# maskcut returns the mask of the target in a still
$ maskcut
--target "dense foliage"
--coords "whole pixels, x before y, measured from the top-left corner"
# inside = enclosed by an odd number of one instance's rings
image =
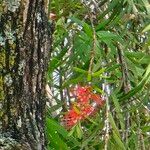
[[[49,142],[48,149],[61,149],[66,150],[70,149],[77,150],[81,149],[90,150],[113,149],[148,150],[150,146],[149,142],[150,140],[150,81],[150,12],[148,0],[104,0],[100,1],[96,0],[71,0],[67,1],[61,0],[52,0],[49,6],[49,12],[53,13],[55,17],[50,17],[50,23],[54,27],[52,52],[47,77],[49,87],[48,90],[50,99],[48,103],[47,128],[46,132]],[[92,116],[80,121],[68,130],[63,127],[62,118],[75,104],[75,97],[72,97],[71,92],[72,88],[83,85],[84,86],[91,86],[94,93],[104,98],[105,103],[101,108],[97,107],[96,113]]]

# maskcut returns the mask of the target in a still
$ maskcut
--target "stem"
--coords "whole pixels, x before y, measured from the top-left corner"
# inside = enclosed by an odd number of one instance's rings
[[[131,86],[129,81],[128,78],[128,70],[127,65],[124,59],[124,54],[120,47],[118,46],[120,45],[117,45],[118,51],[119,62],[121,65],[122,75],[123,85],[123,89],[125,93],[127,93],[131,90]],[[125,140],[127,144],[127,140],[129,135],[128,131],[129,133],[130,121],[130,113],[128,112],[126,112],[125,117],[126,118],[125,127],[126,128],[125,132],[122,133],[122,140]],[[129,107],[128,103],[126,107],[128,108]]]
[[[94,50],[95,52],[96,45],[96,41],[95,43],[96,39],[95,29],[93,27],[93,49],[91,51],[91,57],[89,67],[89,68],[88,72],[90,76],[92,73],[92,67],[94,60],[95,54]]]
[[[108,148],[109,132],[110,128],[109,121],[109,117],[110,107],[108,97],[106,97],[106,114],[105,127],[105,141],[104,150],[107,150]]]
[[[91,24],[93,32],[93,45],[91,50],[91,54],[90,58],[91,56],[90,61],[88,73],[89,76],[87,77],[91,77],[87,80],[91,80],[92,68],[92,66],[94,61],[96,46],[96,33],[94,25],[94,20],[93,16],[94,16],[93,12],[90,11],[88,6],[87,5],[85,1],[84,4],[87,9],[88,13],[88,15],[91,17],[89,17]]]

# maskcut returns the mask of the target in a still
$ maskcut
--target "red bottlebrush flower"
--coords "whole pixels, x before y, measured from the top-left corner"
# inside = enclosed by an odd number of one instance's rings
[[[88,101],[91,100],[95,101],[98,105],[102,105],[104,101],[102,99],[100,96],[101,95],[96,94],[92,92],[92,88],[90,86],[86,86],[84,87],[78,86],[78,87],[74,89],[74,94],[77,96],[78,102],[86,103],[90,102]]]
[[[83,86],[77,86],[79,87],[75,88],[73,92],[74,94],[77,98],[78,102],[80,102],[87,103],[89,100],[91,96],[91,87],[89,86],[81,87]]]
[[[89,116],[93,114],[94,111],[95,113],[96,108],[93,106],[92,105],[91,101],[95,102],[97,105],[102,106],[104,102],[100,96],[99,95],[92,92],[92,88],[89,86],[78,86],[78,87],[74,89],[72,93],[77,99],[76,103],[74,103],[73,107],[64,115],[63,120],[62,120],[65,127],[69,129],[70,128],[74,126],[78,121],[86,119]]]
[[[78,104],[78,106],[75,106],[64,115],[63,120],[62,120],[65,127],[69,129],[70,128],[74,126],[78,121],[83,120],[94,112],[95,108],[93,107],[89,104],[84,106],[85,105]]]
[[[71,110],[67,112],[63,118],[63,122],[65,127],[69,128],[73,126],[80,120],[81,116],[73,109],[71,109]]]
[[[82,111],[82,115],[84,119],[85,118],[93,113],[95,109],[93,106],[89,105],[88,105],[81,110]]]

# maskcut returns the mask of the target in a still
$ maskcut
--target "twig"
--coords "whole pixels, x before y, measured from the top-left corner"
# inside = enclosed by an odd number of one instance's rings
[[[121,65],[122,74],[123,84],[123,88],[125,93],[127,93],[131,90],[131,86],[129,81],[128,78],[128,70],[127,65],[124,59],[124,54],[120,47],[119,46],[118,44],[117,46],[118,52],[119,62]],[[122,136],[122,140],[125,140],[127,143],[128,135],[129,137],[128,132],[128,130],[130,126],[130,114],[131,113],[127,112],[125,118],[126,118],[125,127],[126,128],[125,132],[123,132]],[[128,103],[127,106],[128,108]]]
[[[109,117],[110,107],[108,97],[105,98],[106,102],[106,114],[105,127],[105,141],[104,150],[107,150],[108,148],[109,132],[110,128],[109,121]]]
[[[92,67],[94,60],[95,54],[94,50],[95,52],[96,44],[96,40],[95,29],[93,29],[93,49],[91,51],[91,57],[89,67],[89,68],[88,72],[90,76],[92,73]]]
[[[93,32],[93,45],[91,51],[91,53],[90,58],[91,56],[90,61],[88,72],[88,73],[91,77],[92,72],[92,68],[94,60],[96,47],[96,34],[94,25],[94,21],[93,14],[94,16],[93,12],[89,11],[89,7],[87,5],[85,1],[84,3],[85,7],[86,7],[88,12],[88,16],[91,16],[89,18],[90,20]]]

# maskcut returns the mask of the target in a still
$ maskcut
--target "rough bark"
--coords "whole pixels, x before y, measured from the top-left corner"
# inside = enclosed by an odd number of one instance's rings
[[[0,83],[0,88],[1,92],[0,97],[1,98],[0,105],[1,108],[0,115],[1,120],[0,125],[1,132],[0,141],[0,149],[15,149],[24,150],[28,149],[37,150],[41,150],[45,149],[45,136],[44,131],[45,109],[46,100],[45,95],[46,71],[48,60],[49,53],[50,49],[50,35],[47,17],[45,10],[45,4],[44,0],[5,0],[1,2],[0,8],[1,12],[0,17],[0,68],[1,72]]]

